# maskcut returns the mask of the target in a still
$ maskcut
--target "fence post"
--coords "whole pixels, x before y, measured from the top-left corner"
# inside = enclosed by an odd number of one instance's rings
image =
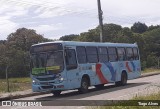
[[[7,64],[6,69],[6,76],[7,88],[7,92],[11,91],[9,89],[9,85],[8,74],[8,70],[9,66]]]
[[[158,57],[158,70],[160,67],[159,68],[160,63],[160,57]]]

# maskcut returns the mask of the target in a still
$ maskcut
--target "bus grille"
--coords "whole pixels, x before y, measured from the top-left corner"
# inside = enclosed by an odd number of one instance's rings
[[[54,80],[56,78],[54,77],[48,77],[46,78],[36,78],[40,81],[47,81]]]
[[[44,89],[49,89],[53,88],[53,86],[40,86]]]

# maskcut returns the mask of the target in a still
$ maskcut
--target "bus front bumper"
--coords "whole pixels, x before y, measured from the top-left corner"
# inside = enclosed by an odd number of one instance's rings
[[[35,92],[44,92],[58,90],[65,90],[65,85],[62,83],[58,84],[56,84],[52,85],[54,84],[42,85],[38,85],[32,84],[32,91]]]

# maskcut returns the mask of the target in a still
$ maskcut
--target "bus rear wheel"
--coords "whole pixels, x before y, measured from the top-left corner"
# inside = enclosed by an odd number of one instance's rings
[[[56,91],[52,91],[52,92],[54,95],[55,96],[59,96],[60,95],[62,91],[58,90],[54,90]]]
[[[87,93],[88,91],[89,84],[89,80],[85,77],[83,77],[81,81],[81,87],[77,90],[81,93]]]
[[[122,72],[121,79],[121,81],[115,82],[115,85],[118,86],[123,86],[127,84],[127,76],[126,72]]]

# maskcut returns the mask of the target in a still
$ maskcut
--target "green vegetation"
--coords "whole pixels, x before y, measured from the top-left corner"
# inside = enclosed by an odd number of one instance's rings
[[[160,72],[160,69],[152,68],[146,68],[142,71],[142,75],[144,73],[156,72]]]
[[[157,68],[158,66],[158,59],[160,56],[160,27],[159,25],[155,26],[151,25],[152,26],[148,26],[144,23],[138,22],[135,22],[131,28],[125,27],[120,26],[122,25],[112,24],[104,24],[103,31],[104,29],[103,38],[103,42],[127,43],[137,43],[139,47],[140,51],[141,59],[142,70],[146,69],[147,68]],[[7,40],[0,40],[0,74],[0,78],[5,78],[5,73],[7,70],[9,78],[18,77],[29,77],[30,71],[30,59],[29,52],[31,45],[36,44],[42,42],[53,41],[45,38],[41,35],[36,33],[36,31],[32,29],[21,28],[19,29],[18,29],[14,32],[8,35]],[[99,42],[99,25],[95,28],[91,29],[86,32],[83,32],[78,35],[70,34],[72,35],[67,35],[60,37],[60,40],[69,41],[76,41],[95,42]]]
[[[157,68],[158,66],[158,62],[160,55],[160,34],[160,27],[159,25],[155,26],[151,25],[152,26],[148,26],[144,23],[138,22],[135,22],[131,28],[121,26],[116,24],[104,24],[103,31],[104,29],[103,38],[103,42],[107,42],[124,43],[134,43],[136,42],[138,44],[141,58],[141,62],[142,70],[153,67],[153,68]],[[99,27],[97,26],[96,28],[88,30],[88,32],[84,32],[79,34],[80,35],[74,35],[72,34],[70,35],[63,36],[59,39],[66,41],[70,40],[77,41],[95,42],[99,42]]]
[[[134,97],[133,100],[160,100],[160,92],[156,93],[154,93],[150,95],[142,96]]]
[[[31,89],[31,78],[27,77],[29,78],[10,78],[9,81],[9,86],[10,92],[19,91],[28,90],[26,89]],[[0,93],[1,93],[7,92],[7,88],[6,85],[7,87],[6,79],[0,79]]]
[[[160,107],[160,106],[97,106],[95,107],[90,107],[86,109],[159,109]],[[160,100],[160,92],[158,93],[157,93],[149,95],[143,96],[135,97],[132,99],[130,100]],[[126,101],[128,102],[125,102],[125,104],[130,104],[130,101]]]

